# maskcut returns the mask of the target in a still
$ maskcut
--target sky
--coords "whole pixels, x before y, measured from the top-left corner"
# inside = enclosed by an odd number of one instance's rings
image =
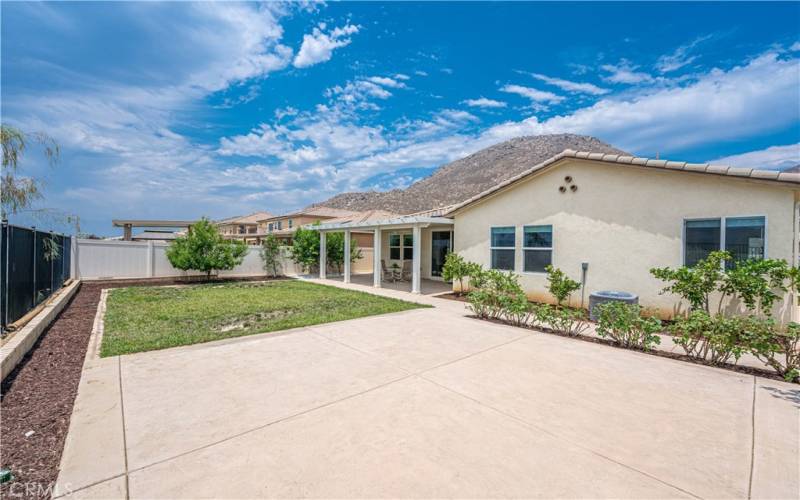
[[[36,149],[29,150],[20,165],[23,173],[45,181],[45,198],[34,208],[80,216],[82,232],[116,236],[111,218],[168,219],[222,218],[264,210],[281,214],[342,192],[402,188],[451,161],[513,137],[564,132],[592,135],[634,155],[774,169],[800,164],[800,2],[783,3],[380,3],[374,2],[312,3],[2,2],[0,109],[3,123],[52,136],[61,147],[60,162],[51,168]],[[30,223],[31,212],[15,217],[18,223]]]

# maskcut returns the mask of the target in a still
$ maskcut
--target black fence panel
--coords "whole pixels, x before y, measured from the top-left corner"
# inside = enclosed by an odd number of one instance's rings
[[[58,234],[38,231],[34,229],[4,224],[0,231],[2,250],[0,250],[0,301],[0,322],[3,328],[19,319],[40,303],[44,301],[61,288],[70,275],[71,253],[71,238]]]

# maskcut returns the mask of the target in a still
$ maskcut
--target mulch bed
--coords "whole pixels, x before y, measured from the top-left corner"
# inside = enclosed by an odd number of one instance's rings
[[[57,478],[62,453],[89,339],[102,289],[126,287],[183,284],[187,282],[174,279],[151,279],[147,280],[120,280],[100,282],[84,282],[66,307],[44,332],[26,356],[2,383],[0,401],[0,447],[2,451],[0,467],[10,469],[15,477],[14,481],[0,485],[0,497],[46,498],[51,496],[51,489]],[[256,277],[215,281],[261,281],[265,278]],[[24,437],[28,431],[35,431],[30,437]]]

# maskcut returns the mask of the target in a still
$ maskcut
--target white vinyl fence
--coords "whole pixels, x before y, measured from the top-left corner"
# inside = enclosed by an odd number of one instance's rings
[[[72,277],[83,279],[123,279],[198,276],[203,274],[194,271],[186,272],[173,268],[166,256],[166,250],[169,244],[164,242],[149,242],[83,239],[75,239],[73,244],[72,269]],[[263,268],[258,246],[248,247],[248,251],[241,265],[229,271],[221,271],[217,274],[222,277],[237,277],[262,276],[266,274]],[[289,257],[289,249],[284,246],[280,263],[280,273],[289,276],[295,276],[303,273]],[[353,264],[353,273],[372,271],[372,248],[362,249],[363,258]]]

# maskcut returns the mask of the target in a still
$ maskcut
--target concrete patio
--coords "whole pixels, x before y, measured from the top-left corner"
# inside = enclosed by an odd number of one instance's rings
[[[452,291],[452,286],[444,281],[425,279],[421,279],[421,284],[420,295],[434,295]],[[404,292],[410,292],[412,284],[409,280],[397,281],[382,280],[381,285],[382,289]],[[361,273],[359,274],[352,274],[351,279],[351,283],[355,285],[368,286],[372,287],[374,280],[373,273]],[[333,281],[342,284],[343,280],[343,276],[330,276],[325,279],[318,282]]]
[[[463,303],[382,288],[372,292],[416,300],[436,307],[122,357],[87,360],[63,456],[57,494],[79,498],[254,498],[258,497],[419,498],[441,497],[654,498],[794,498],[798,497],[800,389],[795,385],[466,318]],[[363,289],[367,287],[326,280],[330,284]]]

